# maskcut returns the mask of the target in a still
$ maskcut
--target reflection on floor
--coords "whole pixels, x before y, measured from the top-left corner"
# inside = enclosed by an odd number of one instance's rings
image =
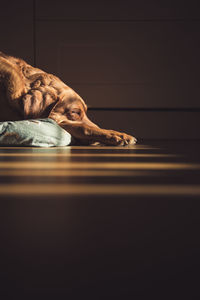
[[[0,147],[0,198],[1,224],[1,268],[0,273],[1,293],[6,297],[26,295],[30,299],[40,296],[56,299],[63,296],[78,299],[83,296],[95,299],[142,299],[138,297],[160,294],[161,299],[175,299],[182,294],[190,296],[199,294],[199,275],[200,253],[199,231],[200,227],[200,142],[196,141],[168,141],[162,142],[150,141],[130,147],[68,147],[52,148]]]

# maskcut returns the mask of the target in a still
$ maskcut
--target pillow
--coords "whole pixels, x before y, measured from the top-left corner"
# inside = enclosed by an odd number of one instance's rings
[[[71,142],[71,135],[58,125],[54,120],[48,118],[46,119],[27,120],[17,121],[12,121],[0,122],[0,145],[26,146],[46,147],[65,146],[69,145]]]

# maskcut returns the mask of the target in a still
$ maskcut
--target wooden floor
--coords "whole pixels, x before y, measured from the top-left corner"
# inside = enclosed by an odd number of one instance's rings
[[[36,299],[40,296],[44,299],[144,299],[149,299],[151,295],[158,296],[162,299],[178,299],[184,295],[191,299],[199,295],[200,267],[200,142],[194,141],[149,141],[130,147],[86,147],[34,148],[0,147],[0,193],[1,235],[0,278],[2,299],[16,299],[24,296],[28,299]]]

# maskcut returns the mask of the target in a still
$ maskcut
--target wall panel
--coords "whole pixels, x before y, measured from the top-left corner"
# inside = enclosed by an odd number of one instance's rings
[[[131,110],[123,111],[104,111],[89,111],[89,115],[91,119],[101,126],[106,129],[112,129],[128,133],[135,136],[140,143],[142,138],[143,139],[200,139],[200,134],[199,130],[200,126],[200,112],[194,112],[160,111],[129,111]]]
[[[37,18],[44,19],[52,19],[59,20],[57,19],[78,20],[116,20],[138,20],[145,19],[143,20],[174,19],[184,19],[199,18],[200,5],[198,0],[188,0],[184,1],[178,0],[150,0],[152,1],[144,0],[103,0],[99,1],[89,0],[77,0],[71,1],[61,0],[57,1],[49,0],[36,0],[37,7],[36,5]]]
[[[114,0],[105,1],[77,0],[70,2],[62,0],[55,1],[36,0],[36,60],[37,66],[49,72],[57,75],[80,94],[91,108],[88,114],[104,128],[112,128],[135,134],[138,138],[200,138],[199,128],[200,111],[200,86],[199,81],[200,59],[200,5],[198,0],[185,1],[175,0],[152,1]],[[122,108],[123,110],[109,110],[109,108]],[[146,111],[134,110],[142,107]],[[104,108],[103,112],[97,109]]]
[[[19,0],[17,1],[7,0],[5,1],[0,1],[1,8],[0,9],[0,50],[11,55],[22,58],[32,64],[34,63],[34,20],[33,1]]]
[[[63,81],[73,87],[88,103],[94,107],[116,106],[121,107],[199,107],[200,88],[199,84],[200,54],[200,22],[154,22],[150,23],[142,22],[137,23],[133,22],[76,22],[54,21],[37,21],[37,50],[36,61],[38,66],[61,77]]]

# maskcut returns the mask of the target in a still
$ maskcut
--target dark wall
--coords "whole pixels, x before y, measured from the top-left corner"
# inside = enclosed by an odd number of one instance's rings
[[[14,56],[21,57],[28,62],[32,64],[34,57],[34,44],[33,33],[34,29],[33,24],[33,1],[19,0],[20,1],[9,0],[0,1],[0,51],[10,54]]]
[[[89,0],[65,1],[60,0],[54,1],[37,0],[33,1],[9,1],[1,6],[6,8],[0,12],[1,17],[1,36],[0,40],[3,50],[25,59],[43,69],[57,75],[80,94],[91,108],[89,115],[102,126],[130,132],[141,138],[199,138],[200,112],[200,104],[199,100],[200,92],[199,78],[200,60],[199,52],[200,44],[200,11],[198,1],[172,1],[144,0],[140,1],[128,0],[93,1]]]

